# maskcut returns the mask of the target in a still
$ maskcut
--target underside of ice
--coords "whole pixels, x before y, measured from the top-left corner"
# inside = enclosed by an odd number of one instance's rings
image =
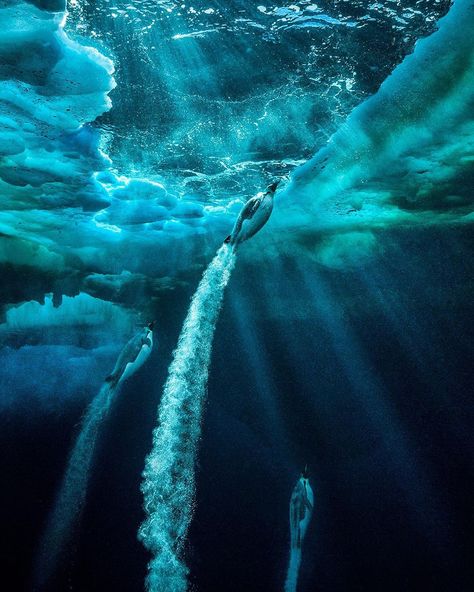
[[[373,79],[364,85],[359,71],[337,56],[338,72],[347,70],[347,78],[335,81],[331,64],[314,53],[320,76],[316,82],[307,64],[291,79],[267,50],[284,35],[294,36],[294,51],[316,51],[302,46],[300,28],[325,31],[328,55],[339,47],[341,36],[370,25],[370,17],[324,15],[315,5],[271,10],[261,6],[234,26],[245,27],[250,36],[248,56],[230,49],[233,32],[216,25],[216,12],[189,13],[175,21],[171,10],[161,47],[146,46],[150,62],[163,78],[151,85],[144,97],[155,104],[159,127],[133,128],[141,112],[135,89],[128,87],[121,55],[109,51],[106,35],[98,43],[89,24],[73,13],[70,28],[62,0],[28,2],[15,1],[0,9],[3,30],[0,39],[0,190],[3,196],[0,217],[0,261],[4,282],[2,336],[15,327],[24,329],[33,301],[44,304],[35,318],[42,327],[59,319],[48,306],[71,306],[62,297],[92,298],[89,304],[100,316],[105,300],[139,311],[164,291],[173,289],[207,261],[228,232],[244,200],[274,178],[289,173],[289,180],[277,194],[273,217],[266,229],[242,250],[256,261],[264,253],[306,251],[323,265],[339,268],[359,264],[377,247],[377,232],[391,225],[461,223],[472,220],[474,69],[474,13],[466,0],[458,0],[434,30],[434,15],[415,11],[385,15],[394,25],[393,71],[383,83],[374,51]],[[208,51],[212,36],[229,46],[224,54],[255,61],[252,50],[266,51],[270,70],[264,72],[263,81],[234,73],[217,62],[212,66],[227,80],[227,102],[220,85],[210,85],[212,71],[200,56]],[[101,115],[113,119],[114,109],[121,115],[126,134],[111,139]],[[203,78],[212,92],[199,107],[196,93]],[[409,56],[414,34],[409,21],[417,18],[419,35],[433,34],[419,40]],[[186,55],[179,82],[173,65]],[[114,77],[114,61],[120,64],[117,89]],[[147,43],[144,25],[138,54]],[[252,34],[267,46],[256,46]],[[152,15],[142,7],[144,21]],[[262,87],[274,89],[263,97]],[[72,319],[84,309],[76,306]]]

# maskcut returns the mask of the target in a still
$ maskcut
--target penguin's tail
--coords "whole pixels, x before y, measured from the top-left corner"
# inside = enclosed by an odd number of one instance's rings
[[[229,244],[231,240],[231,235],[230,235],[226,237],[224,241],[224,244]]]

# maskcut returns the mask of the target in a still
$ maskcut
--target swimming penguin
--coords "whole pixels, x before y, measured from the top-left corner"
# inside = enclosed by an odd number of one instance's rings
[[[313,492],[308,480],[308,471],[306,466],[296,484],[291,496],[289,512],[290,516],[290,524],[291,546],[292,549],[296,548],[301,549],[302,543],[312,515],[314,499]]]
[[[139,333],[129,340],[121,352],[112,373],[105,379],[107,383],[114,387],[128,378],[140,368],[148,358],[151,352],[153,344],[153,330],[155,322],[153,321],[143,328]]]
[[[266,191],[260,193],[248,200],[242,209],[238,217],[231,234],[225,239],[224,243],[228,243],[232,245],[236,248],[238,244],[250,238],[254,235],[263,227],[270,217],[273,207],[273,199],[279,180],[268,186]]]

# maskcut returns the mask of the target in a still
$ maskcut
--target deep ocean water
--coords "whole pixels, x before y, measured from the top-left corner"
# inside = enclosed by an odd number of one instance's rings
[[[7,0],[0,3],[0,300],[0,456],[2,527],[2,588],[9,591],[290,592],[414,591],[467,592],[474,588],[472,502],[473,463],[474,305],[474,0],[349,0],[281,2],[139,0]],[[234,252],[222,245],[246,200],[281,178],[267,226]],[[105,382],[126,342],[152,320],[156,320],[151,356],[124,383]],[[300,548],[290,548],[290,501],[304,465],[315,498]]]

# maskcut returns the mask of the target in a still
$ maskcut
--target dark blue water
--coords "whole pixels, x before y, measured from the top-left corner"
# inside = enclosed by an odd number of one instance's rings
[[[472,492],[473,359],[471,286],[473,242],[467,227],[443,230],[407,229],[383,234],[381,253],[367,265],[351,271],[331,271],[308,259],[281,258],[257,267],[242,255],[229,285],[215,339],[198,467],[197,506],[185,552],[195,590],[281,590],[285,576],[289,536],[287,517],[289,496],[303,464],[308,463],[315,496],[315,509],[303,550],[300,589],[317,591],[378,590],[469,591],[472,583]],[[100,438],[85,514],[75,546],[49,590],[142,590],[148,556],[135,537],[143,515],[139,486],[144,457],[149,451],[157,404],[191,289],[178,291],[156,310],[162,338],[148,365],[124,388]],[[3,414],[1,436],[2,457],[3,573],[15,590],[30,590],[31,565],[45,517],[61,475],[74,430],[84,407],[79,404],[48,412],[36,409]],[[95,385],[84,381],[85,400],[101,385],[94,376]]]

